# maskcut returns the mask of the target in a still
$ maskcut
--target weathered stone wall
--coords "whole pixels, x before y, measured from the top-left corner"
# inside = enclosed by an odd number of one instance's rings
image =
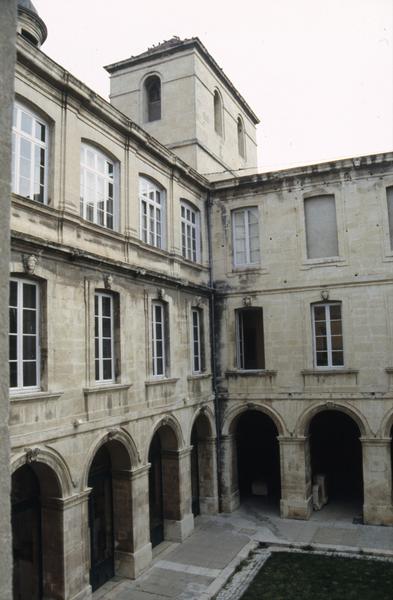
[[[223,182],[216,184],[213,196],[213,277],[217,290],[216,322],[218,327],[218,382],[221,399],[222,426],[225,436],[230,431],[237,414],[254,406],[270,415],[276,423],[280,437],[283,493],[282,514],[291,516],[308,515],[307,503],[310,492],[307,434],[311,417],[323,408],[346,411],[359,426],[363,441],[364,515],[371,522],[392,523],[390,428],[393,418],[392,362],[393,284],[391,269],[393,258],[389,233],[386,190],[393,182],[393,156],[389,154],[357,160],[351,160],[240,179],[236,186]],[[344,346],[344,367],[321,369],[314,366],[311,305],[325,299],[341,302]],[[303,204],[305,198],[333,193],[336,204],[339,257],[310,259],[306,256],[306,237]],[[235,311],[246,306],[263,308],[265,368],[256,372],[239,369],[237,364]],[[236,268],[233,262],[232,211],[242,207],[256,207],[259,219],[260,264]],[[237,481],[226,481],[227,495],[224,505],[230,505]],[[232,461],[230,448],[227,453],[226,466]]]
[[[11,123],[14,76],[15,53],[16,5],[15,0],[0,0],[0,7],[0,124],[0,137],[2,141],[0,145],[0,202],[1,206],[0,217],[0,318],[1,325],[0,332],[0,506],[0,538],[2,542],[2,548],[0,564],[0,597],[4,600],[11,600],[12,551],[10,517],[10,484],[8,415],[9,411],[8,370],[8,295],[9,253],[9,222],[11,155]]]

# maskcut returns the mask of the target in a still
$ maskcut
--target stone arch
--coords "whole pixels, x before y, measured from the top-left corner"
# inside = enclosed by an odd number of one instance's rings
[[[380,431],[381,431],[381,437],[385,438],[389,438],[392,437],[393,417],[393,410],[391,410],[386,413],[382,420]]]
[[[180,423],[173,415],[168,415],[159,419],[155,424],[150,435],[144,457],[145,457],[145,462],[148,462],[148,456],[151,443],[156,433],[161,429],[160,436],[163,447],[167,450],[178,450],[185,447],[185,442]]]
[[[34,447],[28,449],[25,453],[16,455],[11,461],[11,473],[13,474],[17,469],[25,464],[29,464],[40,478],[46,474],[50,474],[49,482],[45,491],[52,496],[64,498],[71,496],[73,491],[74,485],[69,468],[67,464],[60,454],[51,449],[47,448]]]
[[[218,510],[217,470],[216,443],[216,432],[214,416],[211,410],[204,406],[203,408],[196,410],[193,416],[189,433],[189,443],[191,447],[191,463],[190,467],[192,504],[192,511],[194,516],[201,514],[215,514]]]
[[[212,438],[216,438],[216,430],[215,421],[213,413],[211,409],[207,407],[203,407],[196,410],[192,417],[187,437],[189,443],[191,446],[191,437],[194,425],[199,418],[203,417],[206,422],[206,427],[209,428],[209,436]]]
[[[287,430],[283,418],[273,409],[265,405],[250,403],[244,405],[240,404],[227,412],[224,416],[222,431],[222,435],[229,435],[233,433],[236,421],[239,416],[245,412],[251,410],[263,413],[264,414],[271,418],[275,425],[279,436],[286,434]]]
[[[365,417],[357,409],[352,406],[350,407],[344,404],[329,402],[325,403],[318,403],[306,409],[300,416],[296,424],[295,431],[296,435],[303,436],[307,436],[308,434],[310,424],[314,416],[323,411],[327,411],[332,410],[344,413],[354,421],[358,427],[362,437],[367,437],[372,435],[372,433]]]
[[[107,430],[107,432],[94,441],[87,454],[88,458],[85,465],[81,479],[80,487],[81,491],[86,490],[90,469],[97,451],[105,444],[109,442],[111,446],[110,450],[113,458],[120,469],[125,469],[130,470],[136,467],[140,464],[140,456],[136,446],[132,438],[127,432],[122,429]]]
[[[65,546],[63,501],[72,495],[72,480],[66,463],[58,453],[48,448],[35,447],[26,449],[25,453],[17,455],[11,463],[12,477],[11,493],[14,569],[14,595],[22,598],[33,597],[49,597],[64,598],[67,585],[67,579],[65,569]]]

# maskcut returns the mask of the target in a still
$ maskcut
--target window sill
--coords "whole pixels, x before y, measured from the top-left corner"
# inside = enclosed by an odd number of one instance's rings
[[[318,376],[335,375],[357,375],[360,371],[356,369],[340,368],[321,368],[319,369],[306,369],[301,371],[301,375],[320,377]]]
[[[386,367],[385,370],[385,372],[389,374],[393,374],[393,367]]]
[[[187,380],[189,381],[203,379],[207,379],[211,378],[211,373],[207,373],[201,372],[203,373],[197,373],[187,376]]]
[[[63,391],[57,392],[49,392],[36,390],[32,390],[31,392],[22,391],[18,392],[10,393],[10,402],[29,402],[51,400],[56,400],[62,396],[64,392]]]
[[[164,378],[159,378],[152,380],[145,381],[145,386],[148,387],[163,384],[173,384],[177,383],[178,380],[179,382],[179,378],[168,378],[162,377]]]
[[[330,257],[332,258],[309,259],[303,259],[301,270],[309,269],[314,267],[337,266],[342,266],[348,263],[346,259],[342,257]]]
[[[113,382],[108,384],[100,383],[95,386],[90,387],[86,388],[83,388],[83,393],[86,395],[111,391],[118,391],[127,390],[133,385],[130,383],[126,384],[114,383]]]
[[[224,374],[228,377],[239,377],[237,376],[244,377],[274,377],[278,374],[276,370],[259,369],[252,370],[232,369],[234,370],[227,370]]]

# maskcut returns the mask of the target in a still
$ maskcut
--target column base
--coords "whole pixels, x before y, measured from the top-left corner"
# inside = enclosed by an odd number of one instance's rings
[[[280,499],[280,514],[282,518],[298,519],[303,520],[308,520],[312,513],[312,496],[305,500],[288,499]]]
[[[185,540],[192,532],[194,529],[194,517],[192,513],[184,516],[182,520],[178,521],[165,519],[164,522],[164,538],[166,541],[181,542]]]
[[[239,489],[229,495],[223,495],[221,498],[221,511],[225,513],[230,513],[234,511],[239,508],[240,504],[240,496]]]
[[[90,585],[89,584],[86,588],[79,592],[75,595],[71,597],[69,597],[69,600],[91,600],[92,598],[92,589]]]
[[[218,512],[218,498],[219,497],[216,496],[212,497],[199,497],[200,512],[202,515],[205,514],[210,515],[217,514]]]
[[[115,572],[117,576],[119,576],[131,579],[135,579],[149,567],[152,560],[152,548],[151,543],[149,543],[133,553],[115,551]]]
[[[392,505],[386,505],[364,504],[363,507],[363,520],[365,524],[374,525],[386,525],[393,526],[393,509]]]

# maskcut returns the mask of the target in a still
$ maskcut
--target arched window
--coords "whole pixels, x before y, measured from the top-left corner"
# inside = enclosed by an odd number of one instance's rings
[[[146,243],[161,249],[165,248],[165,191],[151,180],[140,176],[139,183],[140,207],[141,223],[140,221],[141,237],[142,241]]]
[[[19,103],[15,103],[13,113],[12,148],[12,191],[17,194],[42,203],[47,203],[48,155],[48,125],[37,115],[29,109]]]
[[[145,84],[146,106],[146,111],[147,121],[149,122],[161,119],[161,82],[159,76],[153,75],[146,79]]]
[[[215,90],[214,95],[214,128],[217,134],[221,136],[223,135],[223,129],[222,106],[222,102],[221,97],[218,91],[219,90]]]
[[[241,157],[245,158],[245,139],[244,126],[242,118],[239,116],[237,120],[237,127],[238,147],[238,151]]]
[[[81,149],[81,170],[80,193],[80,213],[83,218],[96,224],[112,229],[116,227],[117,216],[115,211],[117,188],[117,169],[113,160],[94,147],[86,144],[82,144]]]

